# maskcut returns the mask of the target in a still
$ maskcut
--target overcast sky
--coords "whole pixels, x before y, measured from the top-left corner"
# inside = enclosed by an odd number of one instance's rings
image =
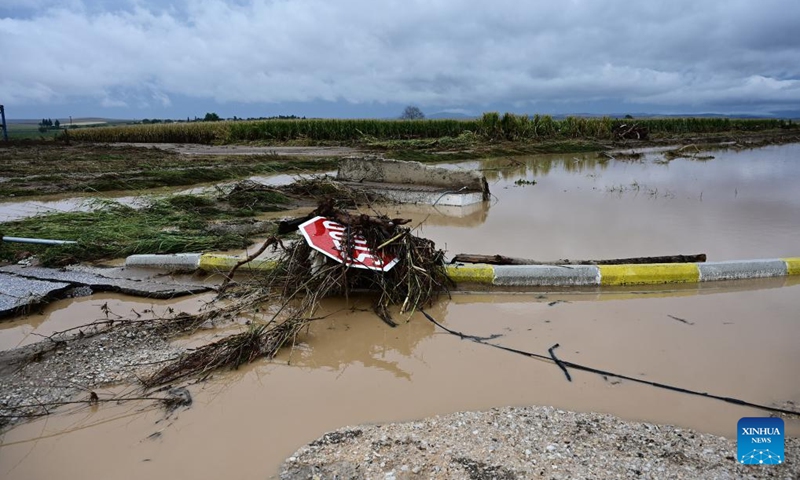
[[[333,117],[396,117],[407,103],[417,105],[426,113],[449,111],[478,114],[489,109],[522,113],[765,113],[800,109],[800,0],[544,0],[0,0],[0,99],[11,118],[94,116],[121,118],[182,118],[214,111],[224,117],[290,114]]]

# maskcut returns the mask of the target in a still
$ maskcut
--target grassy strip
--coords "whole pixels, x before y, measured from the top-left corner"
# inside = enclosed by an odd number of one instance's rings
[[[192,195],[181,195],[153,201],[148,207],[137,209],[115,203],[106,203],[97,211],[48,214],[2,224],[2,233],[10,236],[72,240],[78,241],[76,245],[48,246],[0,242],[0,259],[11,261],[23,256],[24,251],[36,254],[44,265],[53,266],[115,258],[142,253],[161,254],[215,250],[247,247],[249,242],[244,236],[209,230],[210,221],[248,217],[288,201],[285,196],[272,192],[252,192],[244,197],[232,197],[223,201],[207,197]]]
[[[760,131],[779,128],[794,128],[798,125],[789,120],[773,119],[688,118],[626,119],[569,117],[558,121],[547,115],[527,116],[492,112],[472,120],[409,120],[324,119],[206,122],[88,128],[70,131],[69,136],[74,140],[97,142],[144,142],[177,143],[233,143],[266,141],[273,143],[296,141],[362,143],[379,140],[457,139],[465,135],[474,135],[485,141],[500,141],[572,139],[612,140],[619,125],[634,123],[649,130],[650,134],[710,133],[728,131]]]

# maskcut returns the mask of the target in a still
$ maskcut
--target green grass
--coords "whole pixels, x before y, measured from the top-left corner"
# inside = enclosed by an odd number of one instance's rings
[[[10,141],[19,140],[52,140],[60,135],[62,131],[55,129],[40,133],[38,125],[26,124],[18,124],[14,123],[7,125],[8,131],[8,137]],[[2,140],[2,133],[0,130],[0,140]]]
[[[279,194],[263,191],[261,197],[254,193],[245,201],[241,199],[220,201],[213,198],[194,195],[182,195],[154,201],[149,207],[137,209],[111,202],[106,203],[98,210],[91,212],[76,212],[49,214],[1,224],[2,233],[11,236],[68,240],[78,241],[77,245],[46,246],[0,242],[0,258],[8,262],[24,251],[35,253],[44,265],[53,266],[115,258],[141,253],[162,254],[243,248],[249,244],[248,239],[238,235],[212,233],[208,228],[209,222],[250,216],[262,211],[274,209],[276,203],[283,203],[288,200]]]

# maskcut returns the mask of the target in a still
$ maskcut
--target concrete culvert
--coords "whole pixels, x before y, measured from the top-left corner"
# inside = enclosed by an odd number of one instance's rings
[[[341,161],[337,175],[338,181],[366,184],[378,184],[401,185],[409,187],[434,187],[442,189],[442,192],[475,193],[481,193],[484,201],[488,200],[490,194],[487,181],[483,175],[473,171],[453,170],[437,167],[428,166],[418,162],[393,160],[374,157],[348,157]]]

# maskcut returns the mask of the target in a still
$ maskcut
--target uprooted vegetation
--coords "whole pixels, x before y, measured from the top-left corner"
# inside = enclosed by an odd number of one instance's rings
[[[112,259],[140,253],[161,254],[246,248],[255,236],[276,233],[275,223],[253,218],[265,212],[278,211],[304,205],[312,205],[324,198],[335,197],[340,208],[382,200],[378,195],[363,192],[341,185],[326,176],[302,179],[285,187],[271,187],[251,181],[242,181],[201,194],[175,195],[163,198],[141,199],[128,205],[110,201],[90,200],[90,211],[52,213],[3,223],[1,234],[19,237],[43,238],[77,241],[72,245],[49,246],[0,242],[0,261],[18,261],[34,254],[43,266],[61,266],[74,263]]]
[[[234,298],[237,311],[250,310],[259,305],[277,306],[263,323],[254,323],[245,331],[187,353],[142,382],[149,387],[175,382],[188,376],[199,376],[222,367],[236,367],[260,357],[273,358],[283,346],[291,345],[314,317],[322,300],[329,297],[368,294],[373,296],[373,310],[379,319],[396,327],[391,311],[394,306],[402,314],[428,306],[440,295],[448,291],[449,280],[446,274],[443,252],[430,240],[414,235],[410,229],[403,226],[407,220],[353,213],[337,208],[331,200],[320,204],[310,217],[322,216],[342,226],[342,251],[353,252],[366,242],[366,247],[386,258],[397,258],[396,264],[386,271],[368,269],[332,260],[300,240],[285,246],[276,236],[264,243],[279,251],[276,267],[262,278],[236,284],[225,283],[221,289],[223,298]]]
[[[714,159],[714,155],[703,154],[702,151],[715,150],[719,148],[718,146],[711,146],[707,145],[703,146],[699,146],[695,144],[691,144],[682,147],[670,150],[664,152],[664,161],[668,162],[674,159],[683,158],[702,161]]]
[[[341,250],[352,252],[364,245],[387,258],[397,258],[396,263],[387,271],[376,271],[338,262],[318,252],[302,241],[287,243],[277,237],[270,237],[261,249],[272,248],[277,256],[276,267],[267,273],[244,277],[229,272],[216,300],[197,314],[176,313],[148,318],[108,318],[50,336],[30,359],[38,361],[66,348],[73,342],[84,342],[93,337],[135,331],[137,338],[159,338],[161,342],[196,332],[202,326],[227,323],[238,318],[249,319],[243,330],[197,348],[183,352],[139,378],[145,393],[114,400],[151,399],[162,403],[168,400],[152,395],[153,390],[167,384],[173,386],[195,379],[203,379],[218,369],[235,368],[259,358],[272,359],[282,348],[292,346],[316,318],[322,300],[340,296],[370,298],[376,318],[395,326],[394,315],[407,314],[428,306],[439,296],[448,292],[449,283],[444,263],[444,254],[429,240],[416,236],[405,220],[344,210],[337,207],[332,199],[320,204],[310,215],[319,215],[342,225]],[[44,407],[33,404],[0,405],[0,417],[9,419],[42,415],[51,412],[60,404],[52,401]],[[63,403],[91,404],[95,397]]]
[[[279,191],[250,182],[241,182],[233,186],[229,191],[206,195],[179,195],[154,199],[141,199],[142,205],[126,205],[110,201],[92,200],[91,211],[52,213],[4,223],[2,233],[20,237],[47,238],[77,241],[74,245],[48,246],[8,243],[0,243],[0,259],[7,261],[17,260],[35,254],[43,266],[58,266],[74,263],[118,258],[137,253],[174,253],[247,247],[250,236],[268,232],[275,227],[262,222],[255,227],[251,217],[259,213],[284,209],[291,200]]]
[[[387,200],[383,196],[369,190],[355,189],[343,184],[328,176],[324,175],[298,179],[289,185],[279,187],[281,191],[296,198],[310,200],[316,203],[332,198],[336,199],[337,206],[345,208],[352,208],[358,205],[366,205]]]
[[[61,142],[11,142],[7,144],[0,143],[0,197],[36,196],[72,192],[98,192],[139,190],[166,187],[175,187],[230,180],[255,175],[267,175],[286,172],[314,172],[334,167],[337,160],[330,158],[302,158],[273,155],[186,155],[163,149],[121,145],[66,144]]]

